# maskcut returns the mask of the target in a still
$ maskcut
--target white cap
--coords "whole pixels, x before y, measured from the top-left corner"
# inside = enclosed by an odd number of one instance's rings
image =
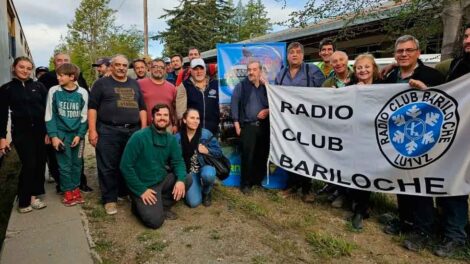
[[[205,63],[203,59],[201,58],[196,58],[192,60],[190,64],[190,68],[192,69],[198,66],[202,67],[202,68],[206,69]]]

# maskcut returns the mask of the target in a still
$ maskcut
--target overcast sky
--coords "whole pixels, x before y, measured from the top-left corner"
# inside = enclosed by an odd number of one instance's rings
[[[76,0],[13,0],[35,62],[36,66],[47,66],[49,59],[53,52],[55,46],[60,42],[61,36],[65,36],[67,31],[66,25],[73,20],[75,10],[79,5],[80,1]],[[110,8],[117,10],[116,17],[116,24],[128,27],[135,25],[143,30],[143,0],[110,0]],[[154,33],[165,29],[167,25],[165,21],[159,18],[163,13],[163,9],[171,9],[178,5],[179,1],[155,0],[148,0],[148,10],[149,32]],[[283,9],[281,4],[273,0],[264,0],[263,2],[268,12],[268,16],[272,22],[281,21],[288,18],[289,13],[302,7],[306,0],[287,0],[288,6]],[[161,43],[152,40],[149,44],[149,52],[152,57],[159,57],[163,48]],[[281,26],[275,26],[274,31],[282,30]],[[242,0],[245,4],[248,0]],[[233,1],[238,4],[238,0]]]

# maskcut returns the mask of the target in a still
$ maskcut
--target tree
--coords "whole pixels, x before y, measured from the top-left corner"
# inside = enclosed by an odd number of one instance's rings
[[[267,18],[267,12],[261,0],[253,1],[255,0],[250,0],[245,7],[245,11],[244,13],[242,26],[240,32],[240,40],[248,39],[254,37],[263,35],[267,33],[272,27],[269,18]]]
[[[271,28],[271,25],[264,6],[260,0],[256,1],[252,0],[248,3],[246,9],[239,0],[238,8],[234,8],[233,0],[180,0],[180,4],[176,8],[169,10],[165,9],[165,14],[160,18],[167,19],[168,28],[152,38],[165,43],[164,54],[169,55],[177,53],[185,54],[189,47],[196,47],[203,51],[215,48],[217,43],[233,42],[264,34]]]
[[[72,62],[79,66],[89,84],[94,80],[95,72],[90,65],[100,57],[107,56],[111,56],[118,53],[123,54],[131,58],[137,57],[143,48],[143,33],[134,27],[130,29],[125,29],[115,25],[115,10],[108,7],[109,0],[83,0],[75,11],[75,16],[73,21],[67,25],[68,31],[66,36],[56,48],[56,51],[65,51],[70,54]]]
[[[290,13],[290,19],[286,22],[292,26],[304,26],[310,23],[316,23],[320,20],[331,18],[339,18],[345,20],[345,25],[338,38],[348,37],[348,33],[351,33],[349,26],[355,21],[375,17],[383,16],[385,11],[391,19],[387,19],[383,20],[383,27],[391,39],[404,34],[411,34],[417,37],[425,47],[428,38],[443,33],[443,39],[441,52],[443,59],[450,57],[452,53],[456,51],[456,47],[460,47],[458,32],[462,25],[462,18],[464,11],[470,4],[470,0],[395,0],[395,3],[400,5],[400,8],[384,11],[384,6],[391,2],[386,0],[327,0],[320,2],[313,0],[309,0],[305,5],[304,9]],[[286,0],[278,0],[282,3],[286,4]]]

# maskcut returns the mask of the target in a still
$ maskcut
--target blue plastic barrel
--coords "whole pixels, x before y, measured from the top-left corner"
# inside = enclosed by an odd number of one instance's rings
[[[231,163],[231,170],[228,178],[223,181],[222,180],[222,185],[230,187],[239,187],[240,185],[240,177],[241,169],[240,171],[241,163],[240,153],[238,152],[236,147],[224,147],[223,149],[224,153],[229,159]]]
[[[267,189],[285,189],[287,186],[288,176],[287,171],[283,170],[283,169],[271,163],[269,167],[269,170],[270,174],[264,178],[262,182],[262,186]]]

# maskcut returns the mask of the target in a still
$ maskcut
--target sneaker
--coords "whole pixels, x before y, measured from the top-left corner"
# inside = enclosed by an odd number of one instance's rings
[[[305,203],[313,203],[315,201],[315,197],[313,193],[309,193],[307,194],[303,194],[301,198],[301,200]]]
[[[111,202],[104,204],[104,209],[105,207],[106,214],[111,215],[113,215],[117,213],[117,206],[116,202]]]
[[[72,191],[65,191],[64,197],[62,202],[63,202],[64,205],[67,206],[67,207],[76,205],[77,203],[73,197],[73,195]]]
[[[37,198],[37,199],[34,200],[34,202],[32,202],[30,206],[34,209],[38,210],[47,207],[47,206],[44,202]]]
[[[23,214],[26,213],[32,212],[33,210],[31,206],[27,206],[27,207],[18,208],[18,212]]]
[[[343,195],[339,195],[341,196],[336,197],[332,203],[331,204],[332,207],[337,208],[342,208],[344,202],[345,196]]]
[[[92,192],[93,190],[92,188],[87,185],[80,185],[79,188],[82,192],[87,193]]]
[[[207,207],[211,206],[211,193],[207,193],[209,194],[203,194],[203,197],[202,202],[205,207]]]
[[[399,220],[389,222],[383,229],[383,232],[390,235],[396,235],[400,234],[401,230],[401,225],[399,221]]]
[[[175,213],[168,209],[169,210],[165,210],[164,213],[164,215],[166,220],[176,220],[178,218],[176,214],[177,213]]]
[[[82,196],[81,195],[80,189],[79,188],[75,188],[77,189],[74,189],[72,193],[73,197],[73,198],[77,204],[83,204],[85,202]]]
[[[351,220],[352,227],[357,230],[362,230],[363,228],[363,221],[364,217],[363,215],[359,213],[355,213]]]
[[[395,214],[391,213],[383,213],[385,214],[381,214],[378,219],[379,223],[386,225],[387,225],[393,222],[398,222],[399,220],[399,219]]]
[[[413,232],[404,240],[403,245],[408,250],[417,252],[425,248],[425,247],[428,243],[430,241],[430,237],[424,233],[422,232]]]
[[[444,239],[441,244],[440,243],[434,251],[434,254],[440,257],[448,257],[453,255],[457,252],[461,250],[465,247],[465,242],[451,239]]]
[[[326,184],[326,185],[316,193],[319,195],[326,194],[330,194],[334,193],[334,192],[336,188],[335,188],[336,186],[332,184]]]

